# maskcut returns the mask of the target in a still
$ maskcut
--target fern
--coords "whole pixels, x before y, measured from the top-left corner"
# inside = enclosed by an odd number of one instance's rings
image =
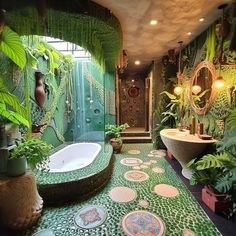
[[[228,130],[232,130],[232,129],[236,130],[236,108],[235,108],[233,110],[232,108],[230,115],[227,117],[226,122],[226,129]]]

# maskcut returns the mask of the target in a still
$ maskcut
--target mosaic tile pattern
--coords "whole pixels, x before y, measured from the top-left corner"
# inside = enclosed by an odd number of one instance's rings
[[[102,148],[97,158],[88,166],[79,170],[72,171],[68,172],[58,173],[43,172],[37,171],[35,173],[38,185],[45,185],[52,184],[65,183],[74,180],[83,179],[84,177],[93,175],[100,172],[108,166],[111,158],[112,148],[113,147],[109,144],[104,145],[104,143],[98,143],[101,144]],[[67,145],[72,144],[70,143],[66,144],[63,144],[58,147],[53,151],[55,152],[61,149]]]
[[[143,170],[150,176],[149,180],[140,183],[128,181],[124,177],[124,173],[133,169],[131,167],[120,164],[121,159],[133,156],[128,154],[128,150],[135,149],[140,149],[141,153],[136,156],[144,161],[149,161],[150,157],[147,156],[152,148],[152,144],[125,144],[122,149],[122,153],[116,155],[113,173],[110,181],[104,189],[92,198],[83,202],[77,202],[62,207],[54,208],[44,208],[43,214],[33,232],[35,232],[41,229],[48,228],[52,229],[56,236],[75,236],[79,235],[84,236],[123,236],[125,235],[122,229],[121,222],[124,216],[128,213],[134,210],[146,210],[159,216],[165,224],[166,228],[166,235],[171,236],[181,235],[185,229],[194,232],[199,236],[214,236],[221,235],[180,179],[175,173],[172,168],[164,158],[156,158],[157,163],[151,166],[153,167],[157,166],[165,169],[165,173],[161,174],[154,173],[151,168]],[[74,223],[74,216],[79,209],[89,204],[103,206],[107,211],[107,220],[101,225],[92,229],[86,229],[78,228]],[[126,186],[137,190],[137,198],[132,202],[125,204],[117,203],[111,200],[108,194],[110,190],[118,186]],[[179,191],[179,196],[175,198],[164,198],[153,193],[154,187],[158,184],[168,184],[176,187]],[[139,201],[143,199],[149,202],[149,207],[143,207],[139,205]]]

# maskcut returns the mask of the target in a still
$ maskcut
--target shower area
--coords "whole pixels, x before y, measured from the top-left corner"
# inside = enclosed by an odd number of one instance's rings
[[[74,117],[73,122],[70,126],[73,137],[73,141],[78,142],[105,142],[105,126],[106,124],[114,122],[115,118],[115,109],[111,107],[112,100],[114,105],[115,103],[114,101],[115,97],[114,88],[111,88],[111,82],[112,78],[108,78],[112,75],[103,72],[99,66],[92,62],[86,62],[78,60],[74,61],[72,85],[72,95],[74,103],[73,108]],[[109,83],[106,81],[110,79]]]

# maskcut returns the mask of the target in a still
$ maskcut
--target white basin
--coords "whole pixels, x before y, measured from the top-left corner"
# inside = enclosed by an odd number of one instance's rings
[[[218,140],[213,139],[209,140],[204,140],[199,138],[197,134],[193,135],[188,133],[190,132],[188,131],[180,131],[177,129],[164,129],[160,131],[160,135],[163,142],[168,149],[179,162],[183,168],[182,171],[183,176],[189,179],[191,178],[191,174],[192,174],[191,170],[190,170],[186,168],[186,164],[191,160],[195,158],[200,157],[202,153],[206,150],[208,146],[216,142]]]

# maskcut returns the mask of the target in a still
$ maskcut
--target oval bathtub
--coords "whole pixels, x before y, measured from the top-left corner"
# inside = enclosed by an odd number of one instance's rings
[[[49,168],[50,168],[49,172],[66,172],[80,169],[87,166],[93,162],[99,153],[101,149],[101,145],[96,143],[75,143],[67,146],[53,154],[49,157],[50,162],[49,164]]]

